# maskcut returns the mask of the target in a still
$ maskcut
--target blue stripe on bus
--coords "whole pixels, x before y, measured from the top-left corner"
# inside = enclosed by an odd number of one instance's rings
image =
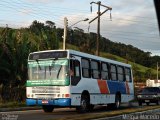
[[[71,106],[71,99],[69,98],[60,98],[62,99],[48,100],[48,103],[47,104],[43,104],[42,101],[43,100],[37,99],[26,99],[26,103],[28,106],[37,105],[50,105],[61,106],[68,107],[66,106]]]
[[[121,82],[111,81],[107,81],[108,86],[110,93],[110,94],[114,94],[118,91],[122,94],[126,94],[127,93],[126,89],[125,82]]]

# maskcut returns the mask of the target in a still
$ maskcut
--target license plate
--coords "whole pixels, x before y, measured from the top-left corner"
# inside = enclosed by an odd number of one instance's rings
[[[145,100],[145,102],[150,102],[150,100]]]
[[[48,104],[48,100],[42,100],[42,104]]]

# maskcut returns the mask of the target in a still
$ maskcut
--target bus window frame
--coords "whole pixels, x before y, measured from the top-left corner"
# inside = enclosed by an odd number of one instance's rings
[[[101,79],[101,72],[100,65],[100,61],[92,59],[90,62],[91,66],[91,75],[93,79]],[[96,69],[92,68],[92,62],[96,62],[97,64],[98,69]],[[98,73],[98,77],[94,77],[93,73],[94,75],[93,71],[97,71]]]
[[[110,78],[110,67],[109,63],[105,62],[101,62],[101,79],[105,80],[109,80]],[[107,72],[108,78],[107,79],[105,78],[106,79],[102,78],[102,72]],[[106,64],[107,68],[107,71],[104,71],[102,65],[102,64]]]
[[[73,85],[73,86],[78,84],[78,83],[81,79],[81,65],[79,60],[74,59],[70,59],[70,75],[71,81],[71,85]],[[76,68],[77,64],[79,68],[79,76],[76,76]],[[71,75],[71,72],[73,72],[73,75]],[[72,64],[72,68],[71,66]]]
[[[131,68],[127,67],[124,68],[125,76],[125,81],[128,82],[132,82],[133,81],[132,78]],[[130,70],[129,71],[129,79],[128,81],[126,77],[127,73],[126,75],[126,69]]]
[[[126,81],[125,75],[125,71],[124,66],[122,66],[118,65],[117,67],[117,73],[118,81],[122,82]],[[123,80],[120,80],[119,78],[119,74],[122,75],[123,75]],[[122,73],[119,73],[119,69],[118,68],[122,68]]]
[[[110,64],[110,70],[111,80],[115,81],[118,81],[117,70],[117,65],[115,64]],[[116,79],[114,80],[112,77],[112,73],[115,73],[116,75]],[[115,66],[115,72],[112,72],[112,66]]]
[[[81,65],[82,77],[85,78],[91,78],[91,64],[90,66],[91,62],[90,64],[90,59],[82,57],[81,58]],[[89,64],[89,68],[84,67],[82,66],[83,62],[82,64],[83,60],[87,60]],[[88,76],[84,76],[84,69],[88,69],[88,73],[89,71]]]

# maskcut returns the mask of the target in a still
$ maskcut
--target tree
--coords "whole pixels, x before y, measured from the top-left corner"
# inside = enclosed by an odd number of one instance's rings
[[[145,72],[145,78],[151,79],[152,78],[152,74],[153,74],[151,69],[147,69]]]
[[[51,21],[47,20],[49,21],[46,21],[47,26],[51,28],[55,28],[55,23]]]

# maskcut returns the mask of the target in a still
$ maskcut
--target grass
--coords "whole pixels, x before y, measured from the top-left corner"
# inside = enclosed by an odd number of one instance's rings
[[[160,106],[144,106],[146,107],[138,108],[129,108],[121,110],[107,111],[105,112],[95,113],[79,114],[74,115],[65,117],[63,118],[57,119],[53,119],[56,120],[87,120],[100,118],[109,117],[120,115],[132,113],[145,111],[150,110],[156,109],[160,109]]]
[[[108,53],[101,52],[101,56],[107,58],[121,62],[126,63],[128,62],[129,65],[130,63],[133,67],[135,65],[139,70],[139,71],[144,73],[145,72],[147,71],[145,70],[151,69],[153,73],[156,73],[156,70],[151,68],[146,67],[136,63],[128,61],[125,59],[116,55],[115,55]]]

